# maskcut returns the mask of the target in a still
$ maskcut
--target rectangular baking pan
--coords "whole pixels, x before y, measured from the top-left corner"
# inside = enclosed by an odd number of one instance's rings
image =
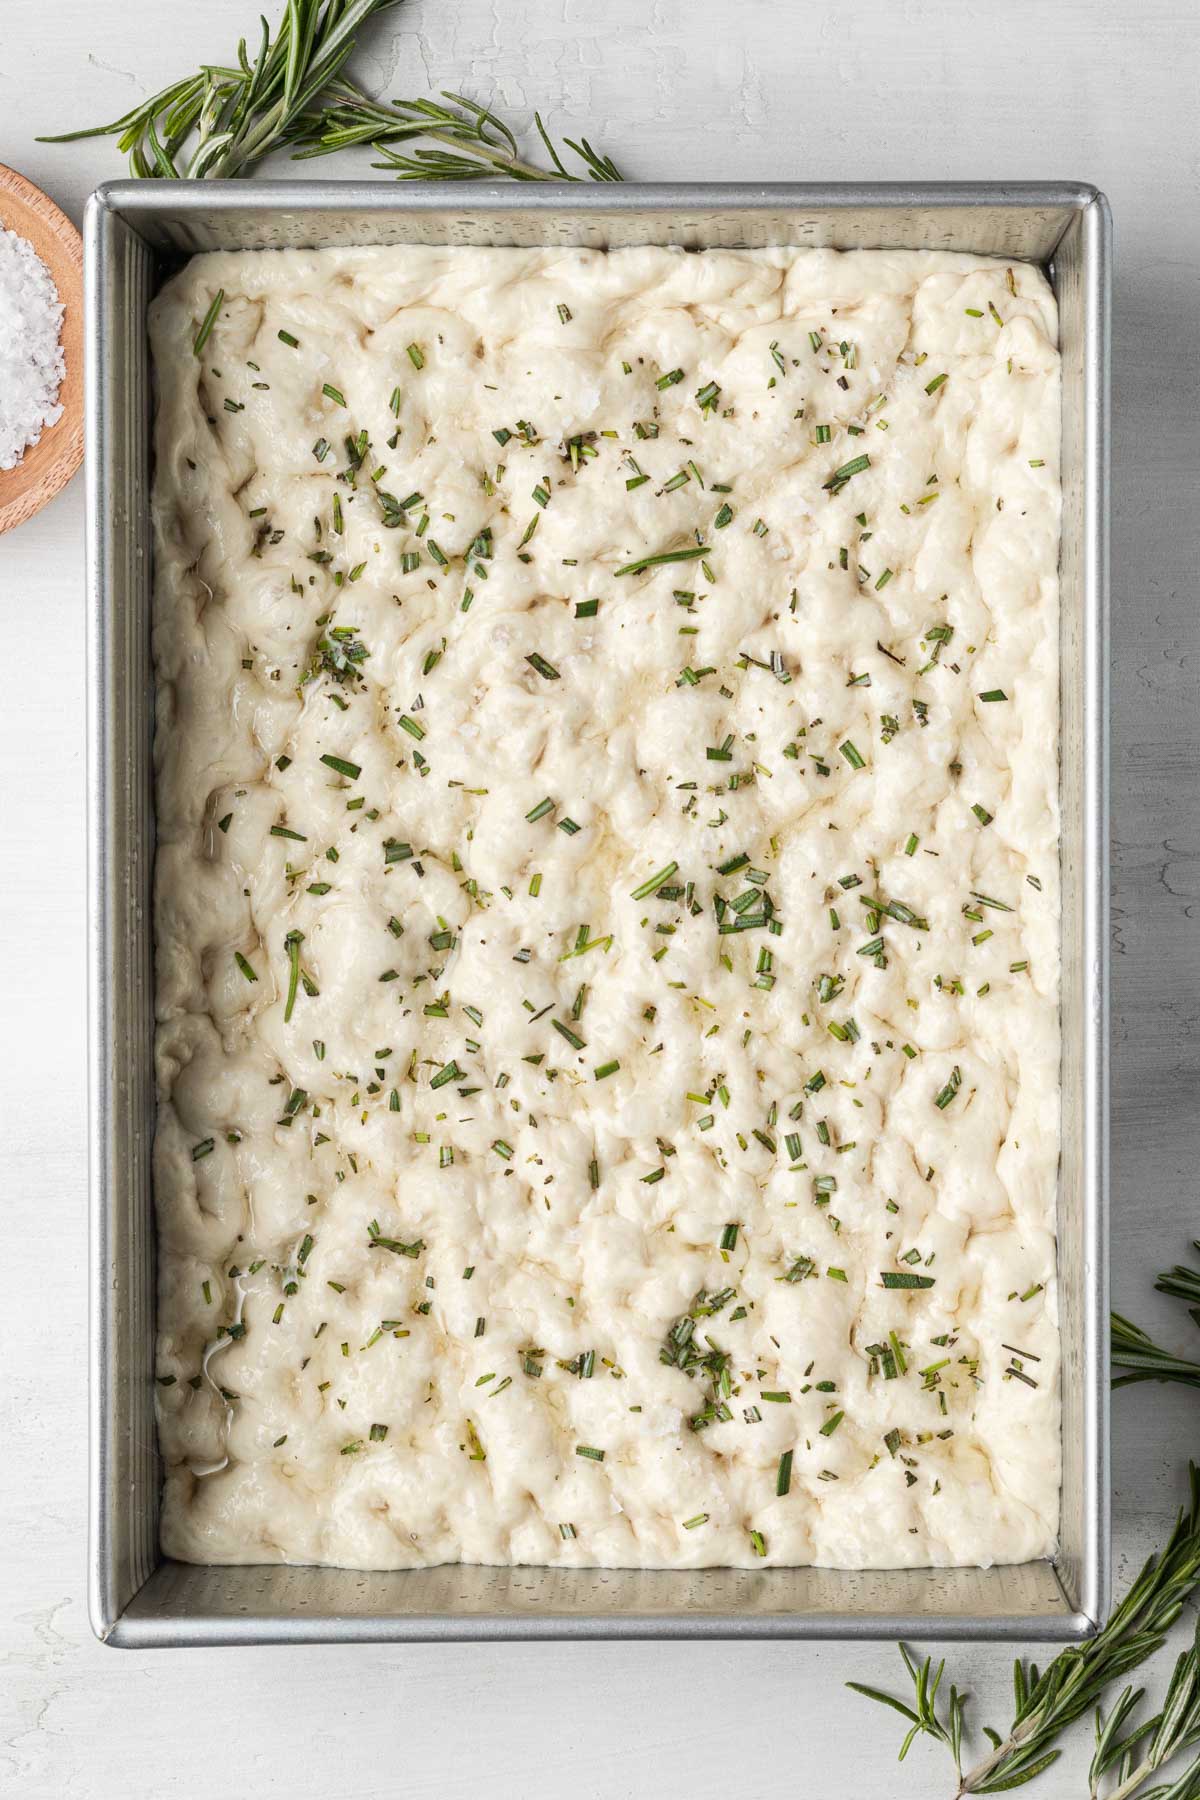
[[[1109,1585],[1107,1289],[1107,503],[1110,219],[1105,197],[1084,184],[502,186],[374,183],[120,181],[97,190],[87,208],[88,537],[91,1223],[91,1427],[90,1614],[99,1638],[123,1646],[350,1640],[678,1637],[1083,1639],[1106,1613]],[[153,818],[150,522],[151,386],[145,319],[156,285],[191,252],[213,249],[410,243],[720,247],[773,245],[950,249],[1032,260],[1046,267],[1059,299],[1063,358],[1062,723],[1063,994],[1062,1131],[1059,1232],[1064,1474],[1060,1549],[1054,1560],[986,1569],[849,1572],[819,1569],[624,1571],[466,1567],[375,1573],[299,1567],[192,1567],[163,1559],[158,1548],[159,1473],[154,1415],[155,1268],[150,1156],[154,1123],[152,917]]]

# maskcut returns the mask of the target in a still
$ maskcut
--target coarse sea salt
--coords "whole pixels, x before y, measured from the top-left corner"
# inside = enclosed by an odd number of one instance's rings
[[[38,442],[42,431],[62,417],[58,396],[66,369],[60,338],[64,309],[49,270],[28,241],[12,231],[0,228],[0,470],[10,470],[20,461],[26,450]]]

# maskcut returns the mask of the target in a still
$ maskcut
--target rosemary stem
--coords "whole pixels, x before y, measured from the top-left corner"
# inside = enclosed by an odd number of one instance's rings
[[[543,170],[481,140],[473,140],[470,146],[470,154],[473,159],[487,162],[515,179],[547,182],[567,180],[576,182],[579,177],[569,175],[564,177],[556,172]],[[447,130],[429,128],[422,131],[422,137],[461,151],[463,144],[462,138]],[[386,153],[386,144],[382,142],[372,143],[372,148]],[[371,165],[379,168],[388,165]]]
[[[1154,1771],[1154,1766],[1147,1760],[1139,1764],[1122,1784],[1112,1791],[1106,1800],[1126,1800],[1138,1791]]]
[[[235,176],[245,164],[256,161],[271,148],[286,120],[285,106],[282,97],[263,116],[256,127],[243,139],[235,140],[213,166],[214,177]]]
[[[963,1796],[976,1794],[993,1769],[1014,1751],[1022,1746],[1038,1727],[1041,1719],[1033,1715],[1013,1730],[1005,1740],[960,1778],[960,1783],[954,1800],[963,1800]]]

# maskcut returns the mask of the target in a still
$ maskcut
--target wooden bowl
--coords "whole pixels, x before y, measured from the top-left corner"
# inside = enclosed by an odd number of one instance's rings
[[[65,309],[61,331],[66,373],[59,396],[63,416],[51,427],[44,429],[39,440],[11,470],[0,470],[0,534],[32,517],[67,484],[82,462],[84,433],[84,387],[82,245],[77,228],[45,194],[17,172],[0,163],[0,225],[26,239],[48,268]]]

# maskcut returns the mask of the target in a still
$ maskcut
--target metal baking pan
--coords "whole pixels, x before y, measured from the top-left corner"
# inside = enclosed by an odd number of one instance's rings
[[[1090,1636],[1106,1613],[1109,1584],[1107,1292],[1107,507],[1110,219],[1104,196],[1081,184],[503,186],[372,183],[143,181],[101,187],[87,206],[91,1239],[91,1619],[102,1640],[127,1646],[304,1641],[629,1637],[931,1637],[1074,1640]],[[1062,1144],[1059,1211],[1064,1469],[1060,1550],[1054,1560],[987,1569],[852,1572],[817,1569],[622,1571],[465,1567],[379,1573],[296,1567],[193,1567],[164,1560],[158,1548],[159,1485],[153,1394],[155,1284],[150,1155],[153,1128],[151,883],[153,856],[149,365],[146,306],[163,276],[195,250],[365,243],[892,247],[945,248],[1031,260],[1046,267],[1059,298],[1063,357],[1062,726],[1063,997]]]

